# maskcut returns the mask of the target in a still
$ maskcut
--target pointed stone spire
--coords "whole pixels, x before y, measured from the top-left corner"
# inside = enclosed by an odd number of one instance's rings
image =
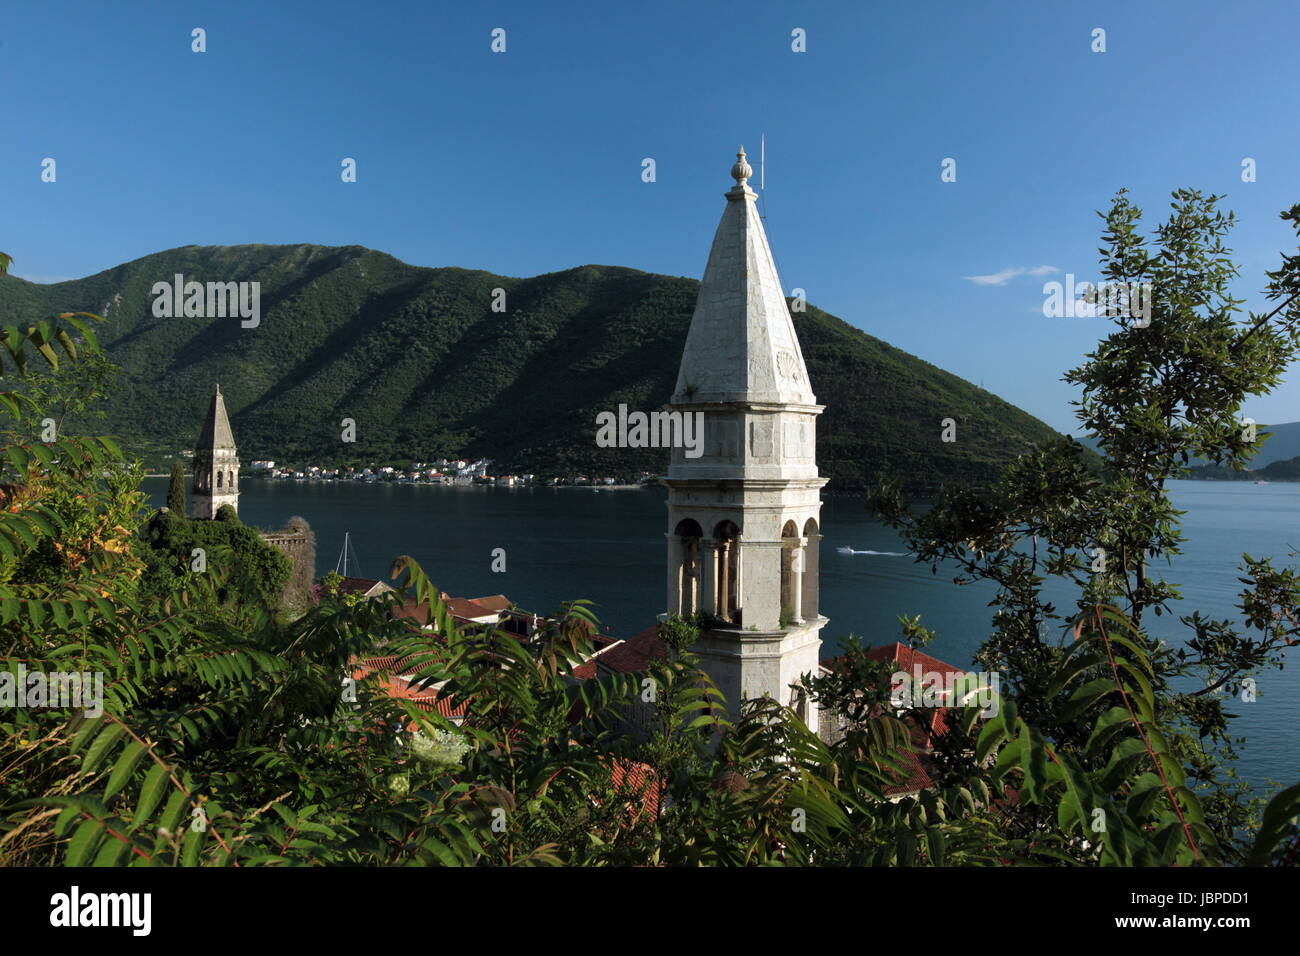
[[[747,185],[752,172],[742,145],[730,173],[736,184],[725,195],[728,201],[713,240],[686,343],[672,405],[745,401],[815,406],[816,402],[756,202],[757,194]]]
[[[217,384],[214,396],[200,433],[196,449],[217,450],[217,449],[234,451],[236,447],[219,384]]]

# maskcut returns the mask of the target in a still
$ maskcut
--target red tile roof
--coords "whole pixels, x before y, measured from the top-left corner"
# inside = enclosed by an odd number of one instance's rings
[[[594,635],[592,639],[593,653],[586,661],[574,669],[573,675],[579,679],[585,680],[595,678],[597,674],[597,659],[603,660],[605,655],[626,642],[607,635]]]
[[[443,659],[445,652],[441,647],[434,645],[416,653],[400,656],[392,655],[359,659],[355,658],[350,662],[354,668],[361,669],[366,674],[378,671],[403,674]]]
[[[500,594],[470,599],[474,603],[483,607],[491,611],[499,612],[504,611],[510,608],[512,603],[509,598]]]
[[[451,597],[443,593],[440,597],[453,619],[462,624],[478,625],[487,623],[482,619],[496,620],[500,613],[469,599]],[[430,610],[428,602],[417,603],[413,598],[405,601],[394,613],[396,619],[408,619],[421,627],[430,624]]]
[[[656,820],[660,811],[660,781],[658,776],[648,764],[619,758],[611,758],[611,783],[616,792],[628,799],[628,809],[635,823],[643,813],[651,823]]]
[[[961,669],[924,653],[897,642],[869,648],[864,654],[868,659],[890,661],[898,664],[900,670],[912,671],[918,663],[923,671],[934,671],[945,674],[959,674],[964,673]],[[835,670],[843,663],[843,655],[821,660],[821,666],[828,670]]]
[[[866,652],[865,656],[870,659],[892,661],[900,665],[900,670],[912,671],[917,664],[922,670],[957,675],[965,673],[962,669],[895,641],[894,643],[875,647]]]
[[[450,698],[432,685],[420,688],[418,678],[402,673],[402,665],[412,662],[410,658],[397,658],[392,656],[354,661],[353,678],[359,681],[372,674],[377,674],[380,686],[391,698],[410,701],[418,708],[426,712],[436,712],[450,719],[462,719],[469,709],[464,703],[453,705]],[[408,731],[416,729],[416,721],[410,721],[407,726]]]
[[[657,627],[652,626],[626,640],[613,645],[609,649],[598,655],[596,659],[601,666],[618,673],[635,673],[645,670],[652,660],[667,658],[667,648],[658,636]]]
[[[905,645],[897,642],[872,649],[864,655],[873,660],[891,661],[898,665],[898,669],[912,675],[917,668],[923,673],[937,673],[942,675],[962,676],[966,671]],[[948,707],[937,707],[932,710],[928,729],[931,736],[940,736],[945,732]],[[925,748],[931,747],[928,738],[925,742]]]
[[[400,659],[396,656],[387,656],[352,661],[354,666],[364,672],[357,679],[365,676],[371,672],[381,670],[392,670]]]
[[[935,738],[942,735],[947,729],[946,719],[949,707],[930,708],[925,723],[919,723],[914,714],[908,722],[912,748],[899,753],[904,769],[903,775],[893,774],[899,783],[883,788],[885,796],[896,796],[910,794],[936,785],[930,773],[932,766],[929,758]],[[898,670],[912,675],[917,668],[923,673],[958,676],[966,673],[963,669],[897,642],[869,649],[864,655],[869,659],[894,663]],[[821,661],[823,669],[834,671],[842,661],[842,656]]]
[[[475,621],[480,618],[491,618],[495,620],[500,613],[471,600],[463,598],[445,598],[444,600],[449,612],[455,617],[469,621]]]
[[[890,775],[899,781],[897,784],[884,787],[882,791],[886,797],[909,795],[934,786],[934,781],[927,770],[923,755],[914,750],[900,750],[897,755],[903,766],[903,773],[891,771]]]
[[[398,619],[408,619],[423,627],[429,623],[430,609],[428,602],[417,603],[413,598],[405,601],[400,608],[394,611],[394,617]]]
[[[415,706],[427,712],[436,712],[446,718],[454,720],[462,720],[468,713],[468,703],[453,703],[451,698],[446,695],[439,695],[431,700],[420,699],[415,702]],[[415,721],[407,729],[415,730]]]

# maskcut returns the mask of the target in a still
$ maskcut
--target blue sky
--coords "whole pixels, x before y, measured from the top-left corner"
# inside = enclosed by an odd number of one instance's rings
[[[1123,186],[1155,221],[1178,186],[1225,194],[1241,220],[1230,241],[1244,272],[1237,293],[1260,308],[1264,272],[1297,243],[1276,213],[1300,200],[1300,130],[1295,107],[1300,6],[1283,2],[1051,2],[966,4],[709,2],[463,4],[380,0],[376,3],[53,3],[10,5],[0,20],[0,72],[7,106],[0,146],[0,246],[15,257],[14,273],[39,280],[82,276],[178,244],[305,243],[369,245],[415,265],[454,265],[524,276],[596,262],[696,277],[702,272],[737,144],[768,139],[764,209],[783,284],[866,331],[987,388],[1063,430],[1072,430],[1071,389],[1059,380],[1106,329],[1102,319],[1045,319],[1042,282],[1065,274],[1097,278],[1098,210]],[[1245,410],[1260,422],[1300,420],[1300,368],[1284,387]],[[1015,275],[1000,284],[964,278],[1048,266],[1058,275]],[[357,159],[358,182],[340,182],[341,158]],[[59,181],[42,184],[40,162],[55,157]],[[207,30],[207,53],[191,53],[192,28]],[[957,182],[940,182],[940,162],[957,159]],[[506,53],[490,52],[491,29],[506,29]],[[1242,158],[1257,160],[1258,181],[1241,182]],[[642,158],[655,158],[657,182],[641,182]],[[806,30],[807,53],[791,52],[792,29]],[[1091,31],[1106,29],[1107,52],[1091,52]]]

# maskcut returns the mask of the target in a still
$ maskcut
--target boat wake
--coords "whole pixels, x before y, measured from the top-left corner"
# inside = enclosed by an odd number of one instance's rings
[[[856,550],[848,546],[837,548],[838,553],[852,555],[866,555],[889,556],[906,556],[906,553],[894,552],[887,552],[871,550]]]

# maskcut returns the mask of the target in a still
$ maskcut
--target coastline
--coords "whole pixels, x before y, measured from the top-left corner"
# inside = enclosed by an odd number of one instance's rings
[[[508,484],[486,483],[464,483],[425,481],[376,481],[370,482],[352,479],[290,478],[269,478],[257,475],[241,476],[241,481],[261,481],[282,484],[322,484],[395,485],[459,489],[502,488],[514,490],[539,489],[591,491],[636,491],[660,487],[659,483],[627,484],[553,484],[541,482]],[[142,476],[146,479],[170,479],[170,473],[147,472]],[[187,472],[185,476],[187,481],[192,480],[192,474]]]

